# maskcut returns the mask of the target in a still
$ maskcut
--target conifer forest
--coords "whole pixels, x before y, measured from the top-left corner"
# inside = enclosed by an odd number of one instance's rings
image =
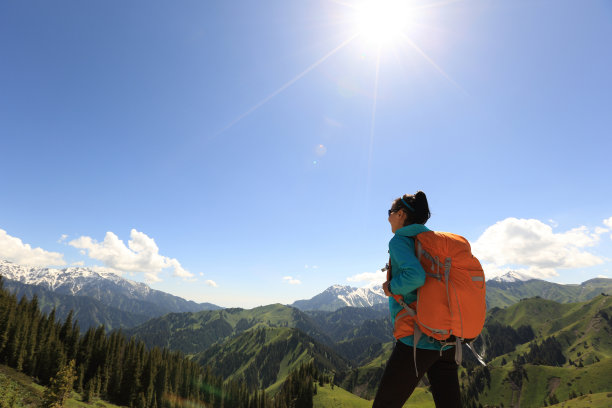
[[[188,359],[181,353],[155,347],[148,350],[142,341],[126,338],[120,330],[107,334],[103,327],[91,328],[81,334],[77,321],[73,321],[71,313],[63,322],[57,321],[53,310],[48,316],[40,313],[36,296],[30,302],[24,297],[19,300],[3,288],[0,276],[0,364],[6,365],[34,378],[38,383],[47,387],[42,403],[43,407],[60,407],[72,389],[81,394],[85,402],[100,399],[122,406],[136,407],[169,408],[188,406],[263,408],[312,407],[313,383],[318,377],[317,369],[311,364],[303,366],[289,376],[273,400],[262,391],[248,388],[244,383],[228,381],[211,374],[210,370]],[[1,406],[5,406],[5,402],[0,400]]]

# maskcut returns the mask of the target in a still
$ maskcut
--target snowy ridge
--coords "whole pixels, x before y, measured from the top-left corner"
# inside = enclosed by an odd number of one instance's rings
[[[292,306],[302,310],[315,310],[334,311],[343,307],[371,307],[377,304],[386,302],[387,298],[381,288],[371,288],[373,287],[358,288],[340,285],[332,285],[323,292],[308,300],[299,300],[293,303]]]
[[[102,324],[109,328],[129,327],[143,322],[148,319],[171,313],[194,312],[219,309],[221,307],[208,303],[197,303],[151,288],[146,284],[129,280],[101,268],[71,267],[60,269],[31,267],[0,260],[0,275],[3,279],[5,289],[29,298],[35,295],[45,299],[48,307],[58,306],[58,316],[65,317],[69,310],[74,311],[74,317],[86,327],[97,327]]]
[[[491,281],[508,283],[515,282],[526,281],[534,278],[531,277],[516,271],[510,271],[505,274],[491,279],[490,278]]]
[[[347,306],[358,307],[370,307],[378,303],[382,303],[380,298],[385,299],[384,293],[381,288],[378,292],[371,288],[354,288],[347,286],[343,287],[338,285],[332,288],[338,288],[338,299],[345,302]]]
[[[38,285],[50,290],[68,294],[75,295],[94,286],[98,286],[103,283],[116,285],[117,287],[121,288],[123,293],[135,298],[142,298],[147,296],[151,290],[146,284],[132,281],[124,278],[114,273],[106,271],[99,271],[83,267],[71,267],[62,269],[29,267],[12,263],[4,260],[0,260],[0,274],[8,279],[14,280],[26,284]]]

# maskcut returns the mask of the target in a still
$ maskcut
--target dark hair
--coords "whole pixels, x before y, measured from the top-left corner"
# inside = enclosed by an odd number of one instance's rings
[[[409,195],[407,194],[394,200],[390,210],[395,211],[401,210],[407,214],[406,220],[404,226],[412,224],[425,224],[431,215],[428,204],[427,197],[423,191],[418,191],[413,195]]]

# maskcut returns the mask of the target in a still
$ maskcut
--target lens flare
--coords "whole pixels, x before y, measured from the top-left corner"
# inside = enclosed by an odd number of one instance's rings
[[[327,151],[327,149],[323,144],[319,144],[316,148],[315,151],[318,156],[320,156],[320,157],[325,155]]]

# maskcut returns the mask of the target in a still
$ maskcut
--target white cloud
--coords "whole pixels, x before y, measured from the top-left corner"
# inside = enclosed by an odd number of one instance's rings
[[[158,274],[153,272],[146,272],[145,274],[144,272],[145,281],[149,284],[161,282],[162,280],[163,279],[159,278]]]
[[[598,275],[597,274],[597,278],[602,278],[609,279],[609,277],[605,275],[600,275],[602,274]]]
[[[206,280],[205,283],[207,286],[216,287],[214,288],[218,287],[218,285],[215,281],[211,280]]]
[[[63,243],[68,237],[68,235],[66,234],[62,234],[58,240],[57,242],[59,243]]]
[[[486,229],[474,244],[473,249],[474,254],[487,267],[484,267],[487,278],[493,277],[511,270],[515,270],[521,273],[538,278],[556,276],[558,268],[573,268],[588,267],[604,263],[603,259],[583,249],[595,246],[599,241],[599,231],[591,232],[588,228],[583,226],[561,233],[554,233],[552,227],[536,219],[527,219],[507,218]]]
[[[359,283],[363,283],[363,287],[368,287],[374,284],[382,284],[386,279],[386,274],[379,270],[375,272],[366,272],[358,274],[351,276],[346,279],[348,282]]]
[[[24,244],[21,239],[11,236],[5,231],[0,228],[0,258],[23,265],[42,266],[61,266],[66,264],[61,253],[47,251],[40,248],[33,248],[28,244]]]
[[[541,268],[532,266],[528,267],[512,265],[497,265],[489,263],[481,263],[487,280],[499,276],[501,276],[511,271],[523,276],[531,278],[540,279],[558,276],[557,271],[553,268]]]
[[[603,222],[605,226],[606,225],[608,228],[612,228],[612,217],[611,217],[607,219],[606,218]],[[611,240],[612,239],[612,235],[610,235]]]
[[[72,263],[72,266],[80,267],[84,266],[84,261],[77,261]]]
[[[173,275],[184,279],[193,277],[193,274],[185,270],[177,259],[164,256],[159,254],[159,249],[154,240],[142,232],[132,229],[130,233],[130,239],[127,246],[112,232],[107,232],[103,242],[98,242],[90,237],[82,236],[69,242],[69,245],[82,250],[81,252],[86,252],[89,257],[103,262],[106,267],[125,272],[143,272],[148,282],[160,282],[159,275],[163,269],[173,269]]]
[[[284,282],[293,285],[297,285],[302,283],[301,281],[290,276],[286,276],[282,278]]]

